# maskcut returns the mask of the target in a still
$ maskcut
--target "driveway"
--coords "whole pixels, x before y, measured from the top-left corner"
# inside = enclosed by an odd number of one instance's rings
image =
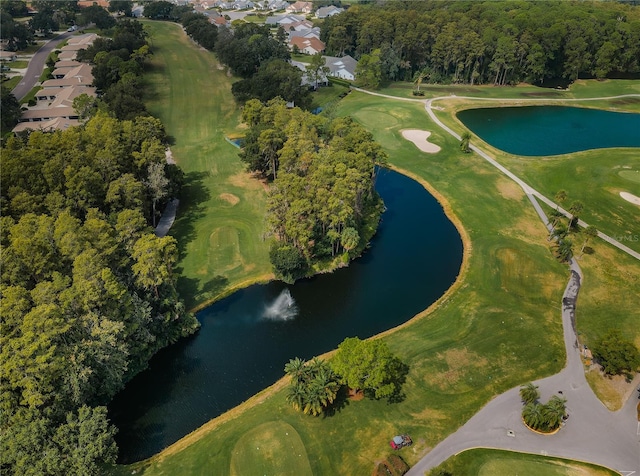
[[[22,80],[12,91],[14,95],[19,101],[26,96],[31,89],[36,85],[45,67],[46,61],[49,55],[55,48],[57,44],[74,34],[74,32],[64,32],[45,43],[40,49],[39,48],[29,62],[26,72]]]

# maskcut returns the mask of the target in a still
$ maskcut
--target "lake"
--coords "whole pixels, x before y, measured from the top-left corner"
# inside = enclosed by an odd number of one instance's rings
[[[575,107],[555,106],[528,106],[524,107],[508,107],[471,109],[458,112],[457,117],[475,134],[494,147],[514,155],[529,156],[544,156],[557,155],[593,149],[620,147],[640,147],[640,114],[623,113]]]
[[[435,199],[417,182],[392,171],[380,170],[376,186],[386,206],[378,232],[364,255],[345,268],[288,285],[281,282],[250,286],[196,314],[202,325],[197,334],[161,351],[151,360],[149,368],[134,378],[109,406],[111,421],[120,428],[116,438],[120,449],[120,463],[128,463],[149,457],[275,382],[284,375],[283,366],[292,358],[299,357],[307,359],[333,349],[348,336],[369,337],[405,322],[437,300],[454,282],[460,270],[463,249],[460,236]]]

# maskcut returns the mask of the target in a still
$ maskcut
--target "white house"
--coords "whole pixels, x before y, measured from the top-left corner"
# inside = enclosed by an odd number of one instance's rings
[[[351,81],[355,80],[355,74],[357,63],[355,59],[348,55],[341,57],[324,56],[326,61],[326,65],[330,70],[329,74],[330,76]]]
[[[324,7],[318,8],[318,9],[315,14],[316,18],[321,19],[336,15],[343,12],[344,10],[345,9],[341,8],[332,5],[330,6]]]

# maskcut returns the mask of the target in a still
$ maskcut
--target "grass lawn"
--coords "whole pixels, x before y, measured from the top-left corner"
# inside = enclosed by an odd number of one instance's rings
[[[4,65],[12,69],[20,69],[27,68],[28,66],[28,61],[20,60],[4,63]]]
[[[445,470],[454,475],[477,476],[562,476],[611,476],[619,474],[604,467],[573,461],[530,454],[506,451],[485,449],[473,449],[461,453],[449,459],[439,467],[433,470],[430,474],[438,474],[438,470]]]
[[[545,229],[520,189],[478,156],[461,154],[457,142],[432,124],[419,103],[404,103],[354,92],[339,103],[338,114],[351,115],[368,128],[389,154],[389,162],[421,182],[436,194],[465,238],[466,250],[462,274],[453,289],[432,308],[396,330],[382,337],[410,368],[404,388],[405,397],[400,403],[366,400],[354,403],[342,397],[331,415],[318,419],[295,411],[285,402],[286,384],[283,380],[231,411],[210,422],[149,460],[116,469],[121,474],[210,474],[213,467],[218,475],[274,468],[287,446],[301,448],[291,431],[292,441],[268,442],[265,454],[250,449],[267,435],[295,430],[306,452],[312,474],[371,474],[377,462],[389,455],[389,438],[398,433],[410,433],[415,444],[399,453],[411,465],[471,417],[495,395],[520,384],[560,371],[565,361],[561,322],[561,296],[568,277],[567,269],[555,261],[549,252]],[[207,286],[225,264],[234,263],[234,256],[242,255],[246,265],[255,263],[244,247],[260,247],[260,235],[247,233],[247,244],[233,248],[243,218],[259,233],[264,203],[262,188],[243,174],[234,149],[223,140],[223,134],[242,133],[236,128],[238,113],[228,92],[230,82],[211,55],[191,47],[176,24],[148,23],[156,53],[151,81],[157,95],[149,107],[164,120],[169,133],[175,137],[174,154],[187,175],[186,205],[174,231],[183,252],[181,266],[183,292],[195,291],[193,300],[206,299]],[[593,314],[594,321],[640,308],[640,296],[632,292],[633,282],[616,282],[639,276],[638,265],[615,250],[596,243],[594,254],[582,259],[586,277],[579,304],[578,328],[586,328],[583,319],[599,305],[603,314]],[[423,154],[399,132],[410,128],[433,130],[430,140],[443,148],[437,155]],[[235,268],[222,275],[221,291],[260,274],[252,268]],[[249,196],[253,197],[252,208],[238,208]],[[230,199],[225,192],[240,199],[234,206]],[[226,250],[224,259],[216,249]]]
[[[263,424],[256,428],[245,433],[233,447],[229,475],[238,476],[265,474],[274,475],[289,474],[299,476],[309,476],[313,475],[305,448],[299,435],[291,425],[281,421],[271,421]]]
[[[267,17],[263,15],[248,15],[243,18],[244,22],[262,24],[266,23],[266,19]]]
[[[243,130],[237,129],[240,117],[239,110],[230,92],[231,80],[212,54],[193,47],[178,24],[144,21],[145,27],[150,34],[154,54],[150,70],[144,75],[153,93],[147,102],[149,110],[161,119],[174,142],[171,146],[173,156],[187,177],[177,220],[170,233],[179,241],[181,256],[179,264],[179,288],[189,308],[205,303],[248,283],[269,279],[271,272],[266,243],[262,239],[265,208],[265,195],[261,183],[251,178],[238,158],[238,149],[224,140],[225,135],[241,135]]]
[[[42,87],[40,86],[35,86],[20,100],[20,104],[27,104],[31,99],[35,99],[36,93],[42,89]]]
[[[21,76],[15,76],[2,82],[2,86],[7,88],[11,90],[16,87],[23,77]]]

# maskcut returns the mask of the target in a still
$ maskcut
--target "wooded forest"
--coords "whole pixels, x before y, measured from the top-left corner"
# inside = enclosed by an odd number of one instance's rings
[[[362,249],[375,232],[382,209],[382,203],[375,189],[376,166],[386,163],[386,155],[369,132],[349,118],[330,119],[324,116],[314,115],[299,108],[288,108],[283,99],[279,98],[264,104],[257,100],[248,100],[243,110],[243,120],[250,126],[241,156],[249,168],[273,179],[268,195],[268,232],[276,239],[270,253],[277,276],[290,281],[305,274],[308,269],[322,260],[330,260],[339,255],[345,263]]]
[[[115,428],[108,424],[105,405],[129,378],[146,367],[148,360],[157,350],[198,329],[196,317],[186,312],[177,294],[173,268],[179,255],[174,237],[157,238],[152,229],[154,209],[179,192],[181,175],[176,167],[165,163],[165,131],[160,121],[151,117],[138,117],[132,121],[120,121],[101,112],[81,127],[51,133],[33,132],[26,138],[10,137],[2,150],[0,244],[2,248],[0,283],[2,330],[0,338],[0,395],[2,436],[0,446],[0,469],[3,474],[39,475],[54,474],[100,475],[104,463],[115,462],[117,451],[113,438]]]
[[[348,53],[368,66],[359,72],[365,74],[371,71],[378,81],[413,80],[419,78],[430,83],[512,84],[524,81],[539,84],[548,79],[561,78],[571,81],[581,77],[624,77],[640,74],[640,8],[619,2],[527,1],[482,2],[426,0],[422,1],[395,1],[372,5],[355,5],[341,14],[324,19],[320,37],[327,45],[326,54],[341,56]],[[375,80],[368,86],[378,86]]]

